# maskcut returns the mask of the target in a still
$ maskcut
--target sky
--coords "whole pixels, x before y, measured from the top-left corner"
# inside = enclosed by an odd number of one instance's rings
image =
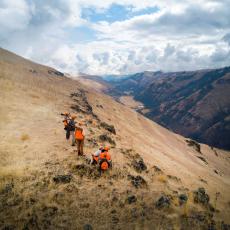
[[[54,67],[61,71],[72,74],[83,73],[97,75],[106,75],[113,74],[123,75],[146,71],[175,71],[194,70],[206,68],[218,68],[230,65],[230,0],[119,0],[0,0],[0,47],[4,48],[37,62]]]

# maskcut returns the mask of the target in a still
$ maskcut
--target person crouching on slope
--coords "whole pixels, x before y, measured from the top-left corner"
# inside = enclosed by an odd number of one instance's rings
[[[76,122],[75,124],[76,115],[71,115],[71,118],[68,122],[67,128],[69,133],[70,133],[70,135],[72,138],[72,146],[76,145],[75,144],[75,128]]]
[[[75,126],[75,138],[77,145],[77,146],[78,155],[84,155],[83,149],[84,145],[85,134],[83,129],[82,127],[82,123],[80,122],[79,121],[78,126]]]
[[[99,157],[103,149],[102,145],[98,150],[93,153],[92,156],[90,163],[90,164],[94,165],[98,163],[99,159]]]
[[[109,147],[105,147],[101,150],[101,154],[100,152],[98,163],[99,163],[99,170],[101,171],[105,171],[112,167],[112,162],[111,157],[108,151],[109,151]]]

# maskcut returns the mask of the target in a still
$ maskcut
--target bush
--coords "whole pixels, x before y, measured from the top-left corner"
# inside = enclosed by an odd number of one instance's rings
[[[148,186],[147,185],[147,182],[140,176],[139,175],[137,176],[128,175],[128,179],[131,180],[132,185],[137,188],[144,187]]]
[[[112,133],[116,135],[116,131],[113,125],[110,125],[104,122],[102,122],[101,125],[103,128]]]
[[[194,148],[197,152],[201,153],[201,147],[199,143],[193,140],[189,139],[190,140],[186,140],[186,141],[188,145],[189,146],[195,147]]]
[[[102,134],[99,136],[99,140],[105,142],[107,142],[113,145],[116,145],[115,141],[109,136],[106,134]]]
[[[132,161],[132,165],[137,172],[141,172],[147,169],[147,167],[142,158],[138,158],[140,159],[136,159]]]

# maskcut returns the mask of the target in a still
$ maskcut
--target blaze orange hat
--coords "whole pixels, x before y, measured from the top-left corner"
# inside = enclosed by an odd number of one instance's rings
[[[105,151],[108,151],[109,149],[108,145],[107,147],[106,145],[104,148]]]
[[[76,119],[77,116],[73,114],[72,116],[71,114],[71,117],[72,119]]]

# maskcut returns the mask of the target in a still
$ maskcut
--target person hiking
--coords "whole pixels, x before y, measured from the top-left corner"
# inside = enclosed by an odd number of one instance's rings
[[[75,115],[71,115],[71,119],[68,121],[67,128],[68,131],[70,136],[72,137],[72,146],[76,145],[75,144],[75,124],[76,126],[75,120],[77,116]]]
[[[108,151],[109,151],[109,147],[105,146],[107,147],[105,147],[101,150],[101,154],[100,152],[98,163],[99,163],[99,170],[101,171],[105,171],[112,167],[112,162],[111,157]]]
[[[84,131],[82,127],[82,122],[79,122],[77,127],[76,125],[75,128],[75,140],[77,144],[77,147],[78,155],[84,155],[83,149],[84,145],[85,132]]]
[[[93,165],[97,164],[99,159],[99,157],[103,149],[103,146],[100,147],[100,148],[91,155],[91,159],[90,164]]]
[[[64,123],[64,129],[66,132],[66,139],[68,140],[70,136],[70,131],[68,129],[68,123],[70,119],[70,113],[66,112],[60,114],[63,116],[64,116],[63,125]]]

